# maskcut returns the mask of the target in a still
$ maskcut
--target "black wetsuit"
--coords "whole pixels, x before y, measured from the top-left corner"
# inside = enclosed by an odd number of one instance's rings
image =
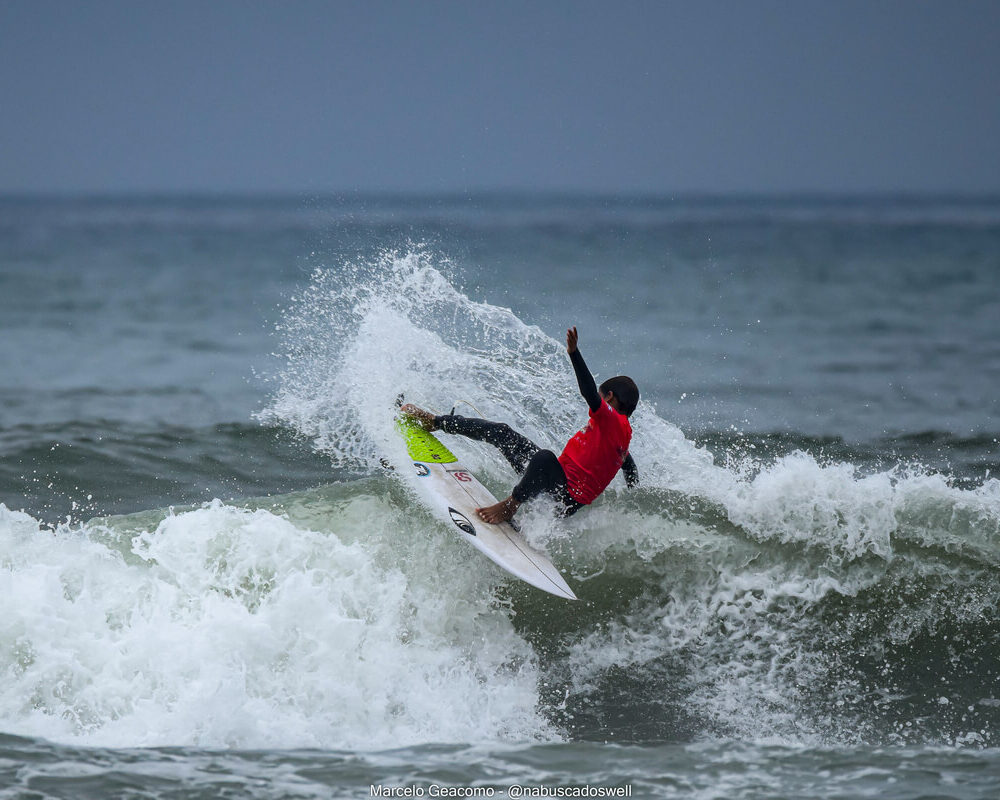
[[[566,475],[554,452],[540,447],[505,423],[454,415],[435,416],[435,426],[444,432],[486,442],[497,447],[521,478],[510,494],[520,504],[543,493],[550,495],[564,507],[564,515],[569,516],[584,506],[568,492]],[[602,401],[597,386],[580,353],[577,349],[570,356],[581,393],[591,410],[597,412]],[[629,487],[638,483],[637,469],[631,455],[627,454],[622,465]]]

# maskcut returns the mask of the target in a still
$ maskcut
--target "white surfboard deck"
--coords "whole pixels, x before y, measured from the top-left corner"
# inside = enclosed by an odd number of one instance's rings
[[[475,509],[497,503],[496,499],[469,470],[465,469],[456,458],[437,438],[405,419],[400,419],[398,426],[405,439],[417,478],[417,483],[427,503],[438,516],[452,525],[462,538],[512,575],[548,593],[570,600],[578,599],[557,569],[545,554],[530,545],[519,531],[509,522],[490,524],[480,519]]]

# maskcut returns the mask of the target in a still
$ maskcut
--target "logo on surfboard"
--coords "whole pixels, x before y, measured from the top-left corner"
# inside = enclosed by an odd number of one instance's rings
[[[468,519],[462,514],[453,508],[449,507],[448,510],[453,521],[459,529],[468,534],[473,536],[477,535],[475,529]]]

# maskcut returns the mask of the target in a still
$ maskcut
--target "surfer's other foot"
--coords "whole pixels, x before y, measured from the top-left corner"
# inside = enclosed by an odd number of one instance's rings
[[[417,426],[426,431],[432,431],[436,430],[435,415],[429,412],[419,408],[412,404],[404,404],[400,409],[401,415],[414,422]]]
[[[487,523],[496,524],[508,521],[513,518],[520,504],[511,496],[494,505],[476,509],[478,515]]]

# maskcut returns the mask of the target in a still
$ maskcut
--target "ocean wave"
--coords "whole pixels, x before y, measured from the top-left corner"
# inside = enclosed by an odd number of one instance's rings
[[[827,476],[842,513],[826,516],[803,498],[786,497],[778,526],[753,514],[758,507],[748,496],[740,519],[738,494],[723,502],[660,489],[618,490],[571,520],[556,521],[541,507],[527,509],[524,528],[564,572],[582,601],[568,604],[510,578],[432,518],[396,475],[388,474],[255,501],[143,513],[48,528],[24,513],[0,509],[0,589],[8,612],[0,627],[5,678],[0,707],[6,732],[98,746],[128,745],[385,747],[433,742],[684,741],[718,736],[792,743],[993,743],[1000,716],[996,569],[1000,547],[997,485],[973,492],[902,477],[892,486],[862,482],[844,495],[841,475]],[[814,486],[823,469],[798,457],[776,468]],[[886,491],[893,512],[870,514]]]
[[[809,452],[792,436],[757,451],[752,440],[728,438],[715,454],[642,403],[633,418],[633,453],[640,467],[644,489],[630,494],[615,483],[610,501],[577,516],[566,530],[536,521],[540,545],[567,549],[585,602],[545,621],[541,634],[532,630],[533,615],[518,612],[513,623],[543,653],[557,653],[544,697],[573,735],[670,737],[694,730],[801,737],[859,737],[880,741],[906,741],[912,736],[951,742],[991,739],[996,675],[985,667],[997,644],[994,625],[971,639],[969,660],[946,668],[955,679],[931,685],[909,675],[901,664],[941,655],[938,630],[972,630],[995,604],[1000,486],[984,459],[990,437],[966,441],[935,434],[901,438],[899,459],[881,442],[877,458],[852,464],[852,446],[832,441],[839,452]],[[485,416],[508,421],[544,446],[555,447],[580,424],[580,403],[562,345],[503,309],[474,301],[454,287],[449,266],[420,249],[314,273],[312,284],[285,309],[286,371],[265,420],[293,427],[339,464],[363,463],[378,454],[405,459],[386,410],[400,389],[431,408],[448,409],[458,400]],[[448,444],[499,494],[515,477],[487,446],[452,437]],[[941,471],[925,457],[948,447],[969,452],[972,465],[963,479]],[[870,661],[891,645],[904,651],[875,670]],[[359,364],[380,364],[375,374],[354,368]],[[648,712],[654,695],[663,718]],[[878,617],[884,622],[868,631],[864,622]]]
[[[557,447],[581,424],[582,406],[562,346],[509,311],[472,300],[454,286],[446,266],[418,250],[320,271],[284,312],[285,364],[261,431],[213,429],[207,473],[238,472],[240,447],[249,439],[260,449],[282,427],[293,434],[266,469],[270,482],[296,449],[336,471],[336,483],[250,500],[235,500],[55,525],[0,506],[0,595],[9,612],[0,622],[0,718],[9,733],[96,745],[371,748],[446,742],[531,742],[567,739],[666,742],[721,737],[784,743],[995,744],[1000,716],[1000,584],[1000,481],[987,475],[968,483],[916,462],[855,464],[839,452],[813,452],[809,442],[730,439],[721,447],[691,440],[644,402],[632,418],[642,487],[630,491],[617,481],[597,503],[568,520],[555,520],[542,502],[520,511],[525,532],[562,570],[582,602],[566,603],[508,577],[437,522],[416,499],[408,470],[385,471],[378,463],[405,464],[406,453],[391,420],[398,392],[432,408],[466,407],[513,424],[544,446]],[[496,495],[507,490],[516,476],[488,446],[450,436],[447,442]]]

